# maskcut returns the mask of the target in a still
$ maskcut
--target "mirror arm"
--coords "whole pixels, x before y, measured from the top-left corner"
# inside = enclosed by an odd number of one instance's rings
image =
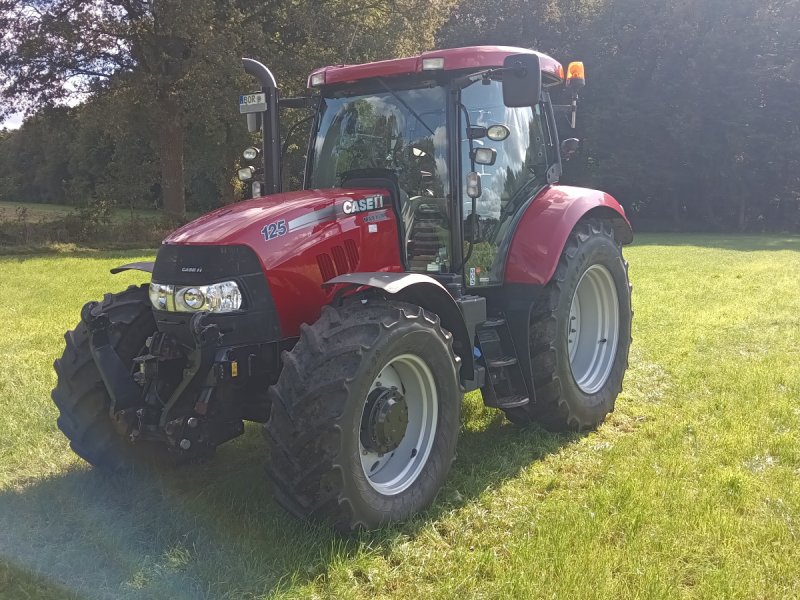
[[[476,82],[480,79],[485,79],[493,75],[514,70],[513,68],[499,67],[496,67],[471,73],[462,77],[454,79],[453,84],[458,90],[463,89]]]

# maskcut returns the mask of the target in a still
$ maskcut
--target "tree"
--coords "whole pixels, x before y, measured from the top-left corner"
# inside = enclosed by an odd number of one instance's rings
[[[525,0],[475,0],[461,3],[439,35],[441,44],[455,46],[480,42],[535,47],[562,60],[585,60],[589,80],[579,114],[577,136],[583,140],[581,156],[567,164],[564,180],[605,189],[619,198],[640,227],[742,230],[782,229],[800,224],[797,174],[800,170],[800,136],[797,103],[800,92],[800,1],[789,0],[549,0],[533,5]]]
[[[42,0],[28,2],[4,3],[0,25],[7,33],[0,40],[0,56],[2,96],[9,101],[6,110],[22,109],[30,113],[41,108],[112,89],[125,90],[128,101],[145,105],[157,133],[164,211],[177,218],[185,215],[184,134],[187,105],[192,79],[218,65],[218,61],[232,53],[218,53],[223,45],[235,52],[241,29],[242,16],[233,2],[222,0]]]
[[[103,181],[121,185],[94,185],[91,193],[130,191],[133,177],[146,178],[152,161],[141,153],[149,147],[156,153],[160,171],[159,194],[168,213],[180,217],[185,211],[187,189],[203,209],[219,202],[208,198],[216,193],[231,202],[230,174],[247,135],[244,124],[235,107],[236,94],[255,85],[242,71],[240,57],[253,56],[268,64],[278,77],[283,95],[303,93],[308,71],[325,64],[386,58],[431,47],[434,33],[454,0],[318,0],[311,2],[236,0],[31,0],[27,2],[0,0],[0,63],[0,93],[6,101],[6,112],[22,109],[30,113],[72,100],[88,98],[91,115],[82,114],[86,122],[106,119],[103,135],[113,140],[111,173]],[[92,157],[92,149],[85,144],[76,150],[83,156]],[[129,153],[124,146],[133,143],[138,151]],[[294,163],[304,150],[295,147]]]

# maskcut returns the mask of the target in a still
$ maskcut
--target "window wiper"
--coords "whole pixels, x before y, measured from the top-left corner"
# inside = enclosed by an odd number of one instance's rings
[[[406,108],[430,133],[431,135],[435,135],[435,132],[428,126],[417,112],[390,87],[385,83],[383,79],[377,78],[378,83]]]

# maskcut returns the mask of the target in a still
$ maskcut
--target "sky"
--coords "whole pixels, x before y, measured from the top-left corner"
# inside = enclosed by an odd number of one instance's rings
[[[16,113],[11,115],[4,121],[0,125],[0,129],[6,128],[9,129],[15,129],[19,128],[22,122],[23,118],[21,113]]]

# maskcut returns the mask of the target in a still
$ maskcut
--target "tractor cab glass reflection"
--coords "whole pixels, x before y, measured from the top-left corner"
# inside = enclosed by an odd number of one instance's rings
[[[539,104],[534,107],[514,108],[504,106],[501,82],[492,80],[488,85],[474,84],[462,90],[461,101],[468,113],[470,126],[488,128],[500,124],[510,131],[506,138],[493,141],[488,135],[471,141],[475,149],[494,149],[497,154],[493,165],[476,164],[475,169],[481,177],[482,195],[477,199],[476,208],[481,239],[475,241],[465,267],[466,283],[471,286],[493,285],[502,283],[505,252],[513,230],[513,218],[539,187],[545,184],[548,165],[548,152]],[[461,164],[464,171],[468,170],[470,163],[470,146],[466,128],[466,120],[462,118],[461,129]],[[473,207],[465,187],[463,195],[463,217],[468,220]],[[468,245],[464,251],[469,252]]]
[[[448,198],[449,192],[446,123],[446,90],[441,87],[389,91],[381,88],[373,93],[346,96],[334,95],[323,98],[320,106],[319,129],[314,145],[310,184],[314,188],[336,187],[362,170],[387,171],[396,178],[400,189],[400,206],[405,233],[404,250],[410,270],[420,272],[447,272],[450,268],[449,251],[450,243]]]

